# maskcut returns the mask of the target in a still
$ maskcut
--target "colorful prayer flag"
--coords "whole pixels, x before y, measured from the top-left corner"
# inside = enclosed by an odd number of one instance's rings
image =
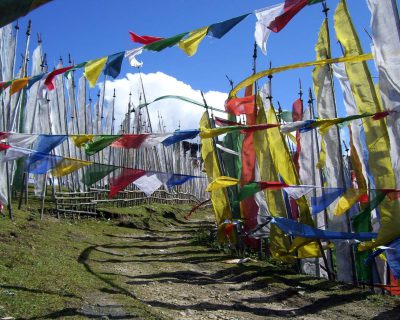
[[[178,45],[188,56],[193,56],[197,51],[198,47],[200,43],[206,35],[208,30],[208,27],[204,27],[199,29],[192,31],[186,39],[180,41]]]
[[[110,185],[109,198],[111,198],[115,196],[118,192],[122,190],[137,179],[146,174],[147,173],[143,170],[135,169],[123,168],[122,171],[118,177],[110,179]]]
[[[94,87],[99,77],[101,72],[107,61],[108,57],[103,57],[98,59],[92,60],[86,63],[85,66],[84,71],[84,75],[88,81],[90,87]]]
[[[140,43],[146,45],[159,41],[165,39],[161,37],[150,36],[144,35],[142,36],[138,35],[131,31],[129,31],[130,37],[132,42]]]

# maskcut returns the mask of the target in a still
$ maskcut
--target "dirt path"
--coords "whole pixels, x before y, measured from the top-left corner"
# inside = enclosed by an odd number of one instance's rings
[[[211,221],[191,221],[187,223],[181,223],[162,231],[132,231],[132,235],[109,235],[112,242],[102,246],[97,246],[96,250],[101,251],[102,257],[97,259],[89,254],[85,257],[88,268],[93,268],[100,277],[117,277],[118,281],[108,281],[112,285],[118,287],[119,292],[124,291],[126,295],[137,299],[159,314],[161,319],[261,319],[272,318],[277,319],[291,317],[310,320],[321,319],[400,319],[399,299],[382,299],[368,290],[356,289],[350,286],[295,274],[287,270],[257,262],[241,265],[233,265],[224,263],[229,257],[205,247],[193,245],[190,241],[193,233],[205,228],[211,228]],[[121,315],[109,318],[127,319],[132,317],[127,314],[124,318],[123,309],[118,309]]]

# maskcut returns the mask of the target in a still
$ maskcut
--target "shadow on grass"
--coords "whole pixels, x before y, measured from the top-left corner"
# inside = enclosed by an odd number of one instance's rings
[[[113,312],[112,310],[116,306],[105,306],[98,310],[86,310],[75,308],[64,308],[64,309],[49,313],[43,316],[29,318],[29,320],[44,319],[63,319],[66,317],[75,317],[79,316],[88,319],[137,319],[138,317],[134,315],[119,311]],[[20,319],[27,319],[25,318],[17,318]]]
[[[33,293],[43,294],[56,295],[64,297],[80,299],[82,299],[82,298],[71,293],[66,293],[54,291],[37,289],[33,288],[28,288],[20,286],[12,285],[0,285],[0,288],[5,289],[12,290],[23,291]]]

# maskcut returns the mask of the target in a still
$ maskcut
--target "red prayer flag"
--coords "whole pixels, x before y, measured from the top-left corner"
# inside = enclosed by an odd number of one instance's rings
[[[374,120],[378,120],[382,119],[386,117],[390,114],[390,111],[381,111],[383,112],[378,112],[371,118]]]
[[[150,134],[123,134],[118,140],[114,141],[111,145],[112,147],[121,148],[136,148],[140,147],[142,143],[146,140],[149,135]]]
[[[292,108],[292,113],[293,121],[301,121],[303,117],[303,101],[299,98],[293,103]],[[297,171],[299,174],[299,158],[301,150],[300,137],[300,132],[298,129],[296,132],[296,151],[293,157],[293,161],[295,165]]]
[[[0,144],[0,151],[3,151],[8,149],[12,146],[5,144]]]
[[[241,133],[248,133],[260,130],[268,129],[278,127],[280,127],[280,124],[259,124],[257,125],[252,125],[248,127],[241,130]]]
[[[116,178],[112,178],[110,181],[110,187],[109,198],[111,198],[115,196],[119,191],[124,189],[127,186],[136,180],[141,177],[146,173],[144,170],[124,168],[121,174]]]
[[[297,121],[301,121],[303,116],[303,104],[301,99],[298,99],[293,103],[292,108],[292,117],[294,122]]]
[[[150,44],[157,41],[163,40],[165,38],[159,37],[149,36],[143,35],[145,36],[139,36],[131,31],[129,32],[131,39],[131,41],[134,42],[140,43],[146,45]]]
[[[230,100],[225,103],[225,110],[228,112],[233,114],[237,116],[242,114],[251,115],[249,114],[254,114],[256,109],[255,106],[255,96],[253,95],[249,95],[251,96],[246,96],[242,98],[235,98]]]
[[[70,67],[66,67],[58,69],[55,70],[50,73],[49,74],[46,78],[45,82],[44,83],[48,89],[48,90],[52,90],[55,88],[54,85],[53,81],[56,76],[64,73],[73,68],[73,66],[68,66]]]
[[[6,139],[9,135],[9,133],[4,132],[0,132],[0,140]]]
[[[288,187],[290,186],[285,183],[284,183],[277,181],[268,181],[266,182],[260,182],[258,183],[260,187],[262,190],[266,189],[273,190],[277,190]]]
[[[242,160],[241,183],[242,186],[255,180],[255,172],[256,156],[254,146],[253,132],[246,133],[242,143]],[[246,121],[247,125],[256,125],[256,118],[255,97],[253,94],[253,87],[251,85],[246,88],[245,97],[243,98],[233,99],[227,102],[238,106],[234,106],[235,109],[246,111],[238,114],[245,113],[246,115]],[[255,200],[254,196],[242,200],[241,204],[244,220],[244,231],[247,232],[256,228],[257,226],[257,216],[259,208]],[[253,248],[257,248],[259,240],[248,238],[244,238],[247,245]]]
[[[216,125],[221,126],[237,126],[242,124],[236,122],[224,119],[217,117],[214,118]]]
[[[278,16],[269,24],[268,28],[272,31],[276,33],[283,29],[292,18],[302,9],[308,4],[309,0],[286,0],[284,5],[283,14],[282,14]]]

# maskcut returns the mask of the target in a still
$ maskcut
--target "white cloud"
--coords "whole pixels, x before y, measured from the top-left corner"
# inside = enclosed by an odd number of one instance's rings
[[[179,125],[181,129],[198,129],[200,119],[205,109],[189,103],[174,99],[165,99],[149,105],[149,111],[152,122],[153,131],[158,133],[158,113],[163,119],[167,133],[178,129]],[[147,102],[150,102],[161,96],[170,95],[177,95],[186,97],[202,103],[202,98],[200,90],[195,90],[189,85],[173,77],[161,72],[142,74],[143,85]],[[127,111],[129,99],[129,93],[132,93],[131,99],[135,107],[144,102],[139,73],[134,74],[128,73],[125,78],[111,81],[107,81],[105,100],[111,103],[114,87],[116,91],[115,111],[116,125],[119,125]],[[209,91],[204,93],[206,101],[208,105],[216,108],[223,109],[225,100],[227,99],[227,93],[215,91]],[[226,118],[223,113],[216,112],[215,115]],[[141,110],[145,113],[145,108]]]

